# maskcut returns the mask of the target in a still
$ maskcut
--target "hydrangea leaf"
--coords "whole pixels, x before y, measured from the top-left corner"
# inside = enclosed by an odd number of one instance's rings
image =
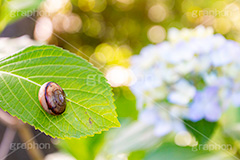
[[[212,136],[217,125],[217,122],[211,122],[207,121],[204,119],[201,120],[196,122],[188,121],[190,120],[185,120],[185,123],[188,125],[185,125],[188,130],[193,134],[198,142],[199,146],[200,145],[207,143],[208,141],[211,137]]]
[[[202,150],[202,148],[196,147],[188,147],[190,146],[185,147],[177,146],[175,143],[169,142],[161,145],[161,146],[154,150],[147,153],[144,159],[145,160],[155,160],[166,159],[175,160],[173,159],[182,160],[189,159],[194,160],[207,159],[214,155],[215,157],[217,153],[206,151],[208,150]]]
[[[85,60],[67,51],[54,46],[32,46],[14,55],[0,61],[0,107],[12,115],[17,117],[23,121],[28,123],[41,131],[53,137],[64,138],[79,138],[85,136],[90,136],[113,127],[118,127],[120,126],[113,101],[111,88],[104,77],[102,73]],[[56,116],[51,115],[44,111],[41,106],[38,99],[38,93],[40,86],[49,81],[56,82],[62,87],[66,94],[67,100],[67,105],[66,110],[62,115]]]

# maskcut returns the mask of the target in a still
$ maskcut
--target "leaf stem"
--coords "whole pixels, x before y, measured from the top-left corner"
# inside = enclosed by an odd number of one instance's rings
[[[35,145],[36,143],[34,139],[34,136],[31,131],[29,127],[29,125],[26,124],[22,125],[22,126],[18,128],[18,132],[20,137],[25,144],[26,142],[26,146],[31,146],[33,147],[28,147],[27,150],[31,158],[31,159],[38,160],[42,160],[44,159],[44,155],[43,154]]]
[[[14,139],[16,133],[16,129],[15,129],[8,127],[7,127],[2,140],[0,147],[0,159],[3,160],[7,158],[9,150],[9,148]]]
[[[43,160],[44,155],[42,153],[34,144],[36,144],[35,139],[34,141],[34,136],[31,131],[28,124],[25,124],[20,120],[15,117],[13,117],[6,112],[4,112],[1,108],[0,111],[0,121],[8,127],[4,135],[2,145],[1,143],[0,150],[0,159],[5,159],[7,155],[9,148],[7,148],[6,146],[10,146],[10,143],[14,140],[10,141],[13,136],[8,137],[6,136],[14,134],[12,133],[7,133],[9,132],[18,130],[18,133],[21,139],[25,144],[25,146],[33,146],[26,149],[29,154],[30,158],[36,160]],[[5,149],[2,147],[6,147]]]

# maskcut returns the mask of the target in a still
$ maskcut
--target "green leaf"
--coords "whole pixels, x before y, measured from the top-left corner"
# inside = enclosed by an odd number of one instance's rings
[[[209,122],[203,119],[204,120],[197,121],[199,122],[194,122],[186,120],[185,119],[186,124],[187,124],[189,125],[185,125],[190,132],[194,135],[196,139],[199,143],[199,144],[203,144],[207,143],[210,138],[211,137],[213,133],[217,123],[215,122]]]
[[[129,156],[128,155],[128,160],[140,160],[144,158],[146,153],[146,151],[142,150],[138,151],[131,152]]]
[[[180,147],[173,143],[165,143],[155,150],[148,153],[144,159],[147,160],[185,160],[196,160],[205,159],[204,157],[208,156],[212,154],[208,151],[198,150],[198,148],[190,147]]]
[[[114,88],[113,90],[115,97],[114,95],[115,103],[116,107],[117,105],[117,113],[119,118],[129,118],[133,120],[137,120],[138,114],[138,110],[136,108],[136,99],[135,97],[129,89],[130,88],[124,87],[117,87],[119,88]]]
[[[104,142],[104,134],[100,134],[102,135],[95,135],[94,137],[75,139],[69,139],[61,140],[60,143],[57,144],[57,146],[61,151],[66,152],[67,152],[76,158],[76,159],[91,160],[95,159],[95,158],[102,146]]]
[[[225,111],[221,118],[221,122],[225,122],[222,125],[223,130],[226,135],[231,137],[235,140],[240,140],[240,115],[239,117],[240,113],[240,107],[231,107],[233,106],[229,107],[227,111]]]
[[[0,63],[0,105],[3,110],[8,111],[11,115],[16,116],[23,121],[28,123],[38,129],[53,137],[64,138],[78,138],[89,135],[93,135],[102,131],[105,131],[112,127],[119,127],[120,123],[118,121],[112,96],[111,88],[104,77],[102,73],[95,68],[90,64],[81,58],[67,51],[54,46],[42,46],[38,47],[34,46],[26,49],[17,54],[2,60]],[[61,115],[57,116],[53,116],[45,112],[40,105],[38,98],[38,92],[41,85],[49,81],[57,82],[65,91],[67,98],[67,104],[66,111]]]

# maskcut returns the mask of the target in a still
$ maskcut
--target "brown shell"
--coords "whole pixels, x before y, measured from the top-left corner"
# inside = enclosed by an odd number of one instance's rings
[[[63,113],[65,111],[66,107],[66,96],[63,90],[57,83],[51,82],[46,82],[46,83],[42,85],[39,91],[39,92],[38,96],[40,103],[44,110],[50,114],[55,115],[59,115]]]

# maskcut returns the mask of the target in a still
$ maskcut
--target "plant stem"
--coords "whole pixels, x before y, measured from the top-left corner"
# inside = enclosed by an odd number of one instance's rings
[[[9,129],[11,128],[12,130],[17,129],[20,137],[25,144],[25,146],[31,146],[33,147],[26,148],[28,153],[31,158],[31,159],[38,160],[43,160],[43,156],[44,157],[42,153],[35,145],[36,143],[34,139],[35,138],[30,129],[28,124],[25,124],[20,120],[15,117],[13,117],[6,112],[0,109],[0,122],[1,122],[6,125]],[[9,146],[7,147],[8,151],[9,149],[10,144],[8,145],[3,145],[5,146]],[[5,138],[4,136],[2,144],[3,143]],[[1,155],[0,158],[1,160]],[[12,142],[8,142],[10,143]],[[2,149],[1,147],[0,149]],[[1,150],[0,152],[1,154]]]
[[[31,157],[31,159],[38,160],[43,160],[44,157],[42,153],[35,144],[37,143],[34,140],[34,136],[31,131],[28,125],[26,124],[25,124],[23,125],[22,126],[18,128],[18,132],[20,137],[24,143],[27,143],[24,145],[28,146],[32,146],[31,147],[27,147],[27,150],[29,154]]]
[[[9,148],[14,139],[16,133],[16,129],[15,129],[8,127],[5,132],[3,138],[3,139],[0,146],[0,159],[3,160],[6,158],[9,151]]]

